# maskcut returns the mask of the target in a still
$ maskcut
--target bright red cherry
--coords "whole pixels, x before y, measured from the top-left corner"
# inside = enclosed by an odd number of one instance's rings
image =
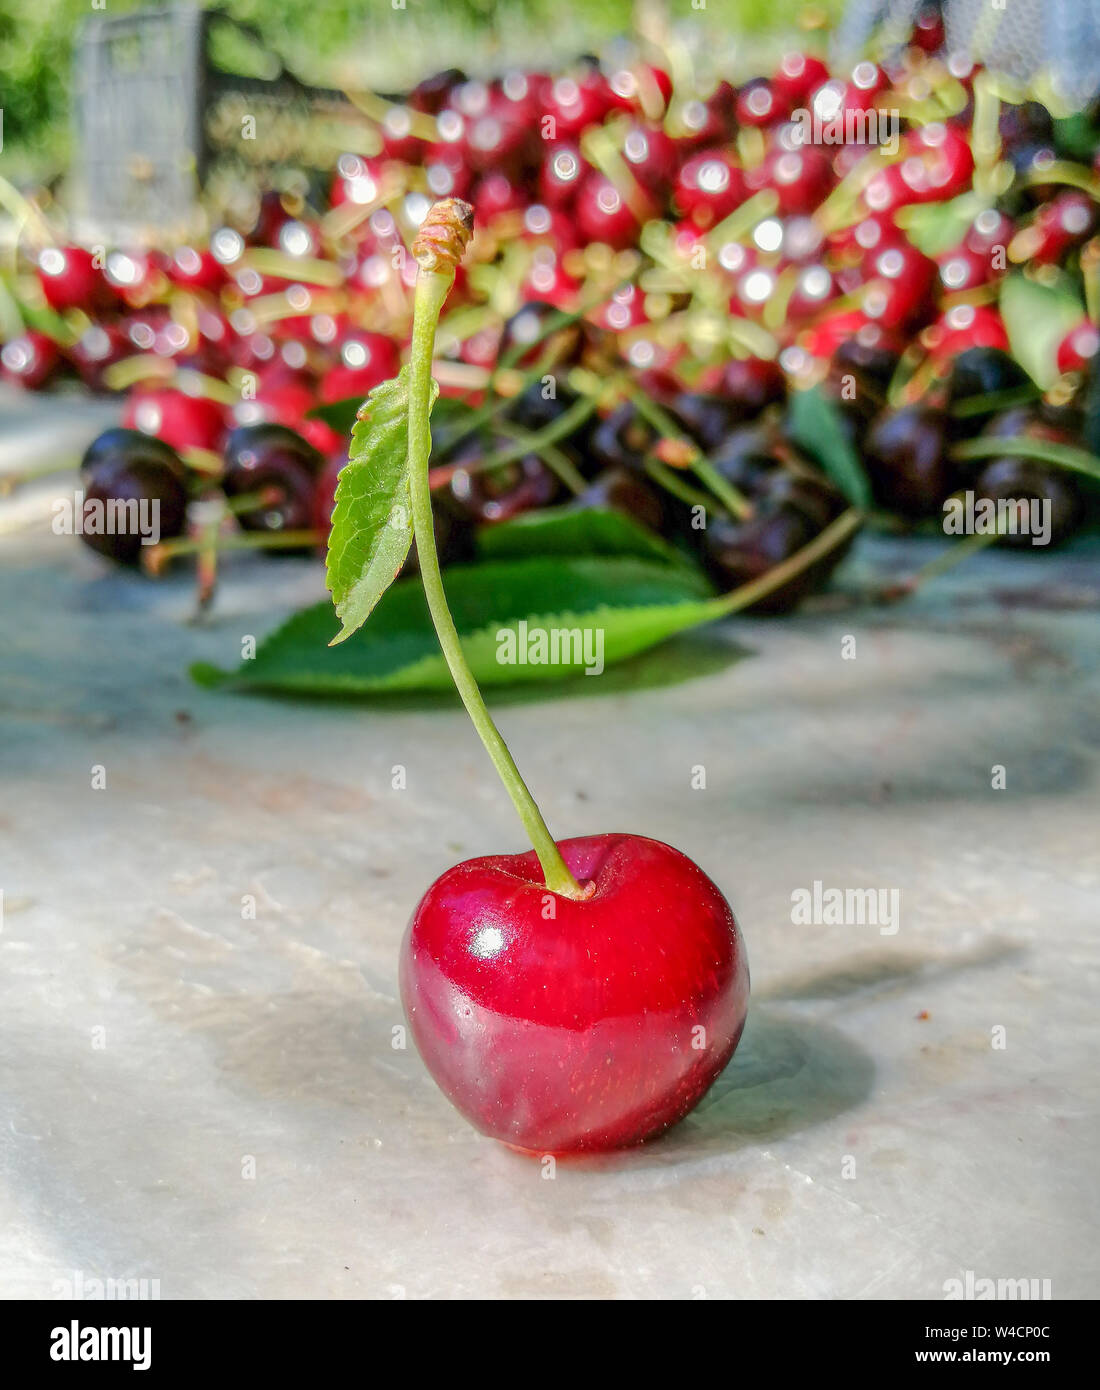
[[[226,428],[226,410],[221,404],[205,397],[188,395],[177,389],[168,388],[140,391],[129,397],[121,420],[124,426],[158,438],[180,452],[193,448],[216,452],[220,450]]]
[[[738,124],[744,127],[766,127],[785,117],[789,112],[770,81],[764,78],[750,79],[738,92],[735,104],[735,113]]]
[[[400,989],[414,1039],[427,1067],[446,1096],[482,1133],[534,1154],[603,1150],[632,1145],[661,1132],[691,1111],[727,1064],[742,1034],[750,981],[744,948],[733,913],[718,888],[691,860],[665,844],[633,835],[605,834],[560,842],[563,859],[590,896],[579,901],[548,892],[535,853],[493,856],[462,862],[437,879],[415,910],[402,948]]]
[[[331,369],[323,376],[320,385],[320,397],[323,402],[332,402],[358,395],[364,397],[373,387],[397,374],[399,364],[396,346],[392,338],[382,334],[362,332],[349,337],[342,343],[340,351],[341,361],[339,366]]]
[[[27,329],[24,333],[7,341],[0,350],[0,377],[19,384],[29,390],[36,390],[42,387],[53,374],[59,362],[59,352],[53,340],[35,329]]]
[[[823,200],[834,182],[830,157],[823,148],[808,146],[797,150],[776,149],[770,152],[763,163],[748,176],[746,182],[752,190],[770,186],[778,196],[780,214],[811,214]]]
[[[586,241],[604,243],[616,250],[626,249],[635,243],[639,228],[637,218],[613,183],[599,172],[593,171],[585,180],[578,192],[575,209],[577,227]]]
[[[550,145],[540,169],[538,183],[541,202],[552,208],[560,208],[572,200],[582,180],[591,168],[583,159],[576,147],[567,143]]]
[[[622,158],[639,184],[649,192],[655,192],[664,188],[672,178],[676,162],[676,146],[669,136],[658,127],[652,127],[639,123],[628,128],[622,138]]]
[[[1057,368],[1060,373],[1086,370],[1100,352],[1100,330],[1090,320],[1085,320],[1069,331],[1058,346],[1057,355]]]
[[[745,181],[741,171],[723,150],[709,150],[693,155],[680,169],[675,185],[674,196],[677,207],[700,226],[709,226],[728,216],[745,198]]]
[[[812,94],[829,80],[828,67],[818,58],[793,51],[784,56],[771,80],[771,88],[783,102],[788,110],[807,105]]]
[[[96,266],[92,254],[80,247],[47,247],[39,253],[37,268],[38,279],[47,303],[56,311],[75,309],[90,311],[98,307],[103,307],[114,299],[100,269]]]

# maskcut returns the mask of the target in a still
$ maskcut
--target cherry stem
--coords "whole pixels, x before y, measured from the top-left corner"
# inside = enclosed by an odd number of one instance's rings
[[[757,579],[745,584],[716,600],[716,609],[724,616],[750,606],[784,586],[790,580],[827,555],[863,524],[864,514],[859,508],[850,508],[821,531],[813,540],[782,562],[769,570]]]
[[[445,659],[461,699],[514,804],[539,859],[548,890],[579,900],[587,895],[570,872],[506,744],[493,721],[466,657],[445,596],[434,535],[429,479],[431,378],[434,344],[439,315],[454,280],[454,266],[438,262],[431,270],[421,263],[416,282],[409,376],[408,458],[410,473],[411,508],[420,572],[431,617]]]

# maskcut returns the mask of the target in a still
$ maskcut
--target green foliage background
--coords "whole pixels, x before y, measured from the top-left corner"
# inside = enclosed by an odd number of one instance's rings
[[[331,86],[367,86],[386,91],[398,90],[434,68],[456,64],[486,73],[508,61],[550,65],[631,29],[634,0],[405,0],[405,9],[395,9],[392,0],[224,0],[216,7],[257,28],[274,51],[305,80]],[[47,174],[63,167],[67,152],[72,59],[81,25],[93,11],[93,0],[0,0],[0,104],[4,111],[4,162],[9,173],[22,166]],[[704,24],[732,45],[741,34],[754,37],[738,54],[743,73],[751,72],[763,34],[779,39],[795,30],[805,13],[834,14],[842,7],[837,0],[675,0],[666,0],[664,8],[672,22]],[[250,65],[245,47],[229,44],[217,55],[226,67],[246,71]],[[102,0],[101,10],[113,16],[155,6],[150,0]]]

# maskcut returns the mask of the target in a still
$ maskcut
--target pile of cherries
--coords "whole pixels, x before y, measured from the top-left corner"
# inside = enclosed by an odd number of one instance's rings
[[[324,200],[272,191],[257,200],[251,224],[222,224],[204,244],[157,250],[41,245],[26,277],[30,299],[53,310],[0,350],[1,374],[35,390],[73,372],[92,390],[126,389],[123,425],[94,442],[83,462],[88,496],[159,498],[165,539],[194,527],[192,500],[216,496],[224,502],[223,526],[264,535],[265,547],[323,547],[348,436],[314,410],[357,399],[397,371],[408,346],[415,265],[407,249],[431,201],[451,193],[475,204],[477,235],[440,330],[442,392],[471,406],[465,416],[439,407],[433,477],[443,558],[465,556],[472,531],[545,505],[615,506],[693,551],[723,588],[754,579],[805,545],[846,508],[844,499],[797,445],[788,403],[793,390],[815,382],[832,395],[882,509],[908,521],[938,516],[945,498],[964,484],[980,496],[1052,499],[1055,540],[1073,533],[1086,509],[1072,476],[1009,454],[961,473],[952,446],[976,432],[1080,442],[1083,404],[1100,345],[1097,327],[1083,315],[1057,348],[1058,384],[1043,397],[1013,359],[996,302],[1004,273],[1098,275],[1100,155],[1090,168],[1059,158],[1051,115],[1035,101],[997,107],[992,150],[975,117],[981,71],[947,52],[934,9],[917,22],[909,47],[882,64],[866,61],[838,76],[811,54],[790,54],[771,76],[685,93],[654,63],[616,69],[585,57],[560,76],[515,71],[489,83],[440,72],[384,111],[373,127],[376,153],[341,155]],[[932,259],[905,234],[914,209],[958,199],[978,186],[985,192],[960,240]],[[896,154],[863,143],[806,143],[804,112],[854,131],[868,111],[903,113]],[[771,611],[788,608],[826,579],[836,553],[764,601]],[[124,562],[142,556],[134,537],[86,535],[87,541]]]

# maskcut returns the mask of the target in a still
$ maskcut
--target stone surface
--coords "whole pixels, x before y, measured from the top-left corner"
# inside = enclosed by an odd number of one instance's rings
[[[518,823],[456,705],[294,702],[201,691],[187,679],[189,660],[235,661],[241,640],[322,591],[315,562],[236,561],[211,619],[194,626],[186,574],[151,585],[38,526],[2,544],[0,882],[5,894],[0,966],[4,1077],[0,1116],[0,1296],[51,1296],[76,1279],[158,1279],[161,1297],[940,1297],[951,1277],[1050,1278],[1054,1297],[1096,1297],[1098,592],[1097,548],[1061,555],[980,555],[903,607],[826,607],[782,621],[734,620],[557,698],[493,701],[518,759],[559,834],[626,828],[667,840],[694,857],[728,893],[746,936],[755,990],[744,1044],[702,1108],[663,1140],[619,1157],[544,1166],[476,1135],[441,1098],[412,1049],[397,1049],[396,953],[407,915],[430,880],[456,858],[522,846]],[[900,928],[792,924],[792,893],[813,885],[900,890]],[[846,571],[849,581],[909,569],[935,547],[864,540]],[[408,790],[390,789],[395,764],[406,766]],[[992,765],[1005,765],[1006,790],[991,789]],[[92,790],[92,766],[106,768],[107,789]]]

